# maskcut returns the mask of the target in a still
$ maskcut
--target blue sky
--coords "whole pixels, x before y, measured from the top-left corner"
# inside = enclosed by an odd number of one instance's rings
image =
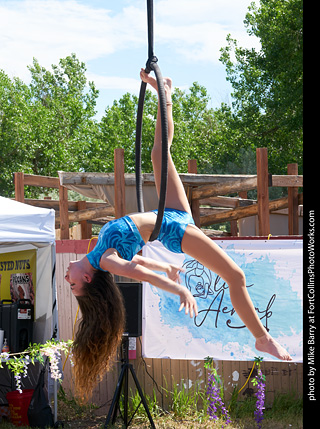
[[[10,77],[17,76],[27,83],[31,80],[27,67],[35,56],[41,65],[49,69],[61,59],[73,52],[87,67],[87,78],[94,81],[100,92],[97,106],[98,118],[102,116],[106,107],[127,92],[138,94],[140,86],[139,69],[145,65],[148,54],[147,31],[147,0],[0,0],[0,66]],[[240,46],[259,48],[258,39],[247,34],[243,22],[251,0],[154,0],[154,51],[159,60],[158,64],[163,75],[172,77],[174,86],[187,90],[195,80],[206,87],[211,98],[211,107],[218,107],[223,102],[230,103],[231,87],[226,80],[225,67],[219,62],[220,48],[226,45],[227,34],[238,40]]]

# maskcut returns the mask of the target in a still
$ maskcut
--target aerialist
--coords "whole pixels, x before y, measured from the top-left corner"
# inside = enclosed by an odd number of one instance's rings
[[[183,308],[190,317],[197,316],[197,305],[194,297],[186,287],[179,284],[180,267],[146,258],[137,254],[148,240],[153,230],[157,216],[155,211],[132,214],[105,224],[101,230],[95,248],[80,260],[70,262],[65,278],[70,284],[71,289],[78,301],[82,317],[75,339],[73,352],[75,380],[79,391],[85,396],[90,392],[98,380],[105,373],[121,339],[125,324],[124,308],[120,291],[113,281],[112,274],[131,278],[135,280],[148,282],[157,287],[180,297],[180,312]],[[168,249],[177,253],[186,253],[217,274],[228,284],[232,305],[239,316],[256,340],[255,346],[258,351],[268,353],[281,360],[287,361],[292,360],[288,352],[271,337],[262,324],[256,312],[247,290],[244,273],[228,255],[213,241],[194,225],[184,188],[171,157],[170,150],[174,129],[171,98],[172,82],[170,78],[164,78],[164,86],[166,95],[168,124],[168,175],[166,207],[158,239]],[[161,176],[161,129],[160,112],[158,106],[158,112],[152,157],[156,188],[159,194]],[[141,69],[140,76],[143,81],[148,83],[157,90],[157,80]],[[166,276],[155,273],[154,271],[165,272]]]

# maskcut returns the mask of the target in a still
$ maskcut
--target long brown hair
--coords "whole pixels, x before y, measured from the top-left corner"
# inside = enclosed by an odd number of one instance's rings
[[[121,340],[125,325],[125,310],[122,295],[111,274],[100,270],[96,270],[91,282],[84,285],[84,295],[76,297],[82,314],[82,318],[79,324],[75,337],[73,349],[74,373],[76,389],[81,399],[88,399],[95,385],[100,381],[110,366],[110,362]]]

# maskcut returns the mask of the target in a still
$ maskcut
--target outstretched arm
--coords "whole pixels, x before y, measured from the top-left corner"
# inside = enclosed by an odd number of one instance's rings
[[[128,277],[135,280],[147,282],[161,289],[176,295],[180,296],[180,303],[179,312],[185,307],[185,314],[190,314],[190,318],[198,315],[197,306],[195,299],[189,290],[184,286],[179,284],[167,277],[156,273],[147,267],[132,261],[126,261],[120,258],[114,253],[104,257],[100,264],[101,268],[107,270],[116,275]]]
[[[135,255],[131,262],[141,265],[151,270],[158,271],[160,271],[166,273],[169,278],[174,281],[180,283],[180,275],[179,275],[182,270],[182,268],[174,264],[172,264],[164,262],[157,261],[153,259],[138,255]]]

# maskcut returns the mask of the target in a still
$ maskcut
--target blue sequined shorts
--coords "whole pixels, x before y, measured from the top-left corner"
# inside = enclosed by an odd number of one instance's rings
[[[163,219],[161,227],[159,234],[157,238],[167,249],[175,253],[183,253],[181,246],[182,239],[186,229],[189,224],[194,224],[194,220],[190,214],[186,212],[174,209],[166,208],[164,212]],[[153,212],[157,213],[157,210],[153,210]]]

